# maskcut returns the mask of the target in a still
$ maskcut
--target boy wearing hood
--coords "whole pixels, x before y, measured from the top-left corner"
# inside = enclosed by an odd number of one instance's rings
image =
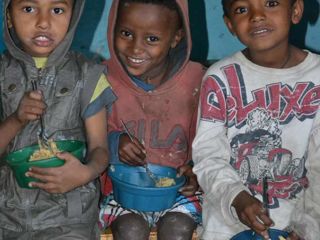
[[[25,175],[41,180],[30,184],[31,189],[20,188],[11,170],[2,159],[0,163],[0,239],[64,239],[68,238],[77,239],[99,239],[97,226],[99,189],[96,185],[95,179],[104,171],[108,163],[108,155],[106,143],[106,108],[114,101],[115,97],[104,75],[104,67],[88,61],[82,56],[69,50],[85,1],[81,0],[66,0],[62,1],[48,0],[4,0],[5,18],[5,42],[8,50],[0,58],[0,137],[0,154],[3,155],[36,143],[41,124],[39,119],[41,115],[45,128],[45,136],[55,141],[69,139],[87,142],[87,156],[83,163],[68,153],[58,153],[57,157],[66,161],[63,166],[55,168],[40,168],[32,167]],[[35,84],[38,90],[34,90]]]
[[[111,225],[114,239],[148,239],[151,226],[157,226],[158,239],[191,239],[196,223],[200,221],[201,206],[199,200],[197,177],[192,173],[191,160],[191,143],[195,133],[195,122],[196,118],[200,84],[205,70],[202,65],[189,60],[191,48],[191,36],[189,26],[187,0],[173,0],[114,0],[111,8],[108,23],[108,40],[111,57],[106,63],[108,70],[108,77],[118,98],[117,102],[113,105],[110,117],[108,121],[108,139],[111,162],[140,166],[150,163],[177,168],[179,174],[187,176],[188,182],[181,190],[181,194],[172,208],[162,212],[140,212],[130,209],[124,209],[121,205],[114,201],[108,191],[108,184],[105,185],[104,192],[107,196],[101,205],[100,220],[103,228]],[[122,121],[133,137],[133,141],[126,133]]]

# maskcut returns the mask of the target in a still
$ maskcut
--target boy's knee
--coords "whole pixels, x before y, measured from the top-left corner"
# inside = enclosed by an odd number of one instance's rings
[[[157,225],[158,239],[161,240],[168,240],[172,239],[177,240],[182,240],[191,239],[194,231],[196,227],[196,223],[192,218],[185,214],[177,212],[170,212],[166,214],[159,220],[159,221]]]
[[[118,217],[111,225],[112,233],[115,240],[135,240],[148,239],[150,231],[148,224],[142,217],[136,214],[130,213],[131,214],[126,214]]]

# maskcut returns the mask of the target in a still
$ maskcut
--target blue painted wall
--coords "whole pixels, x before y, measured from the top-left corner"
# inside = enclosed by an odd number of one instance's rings
[[[201,61],[219,59],[243,48],[242,44],[228,32],[224,24],[222,17],[222,10],[220,0],[189,0],[190,8],[190,14],[191,28],[193,35],[193,44],[192,59]],[[106,29],[108,12],[111,4],[111,0],[88,0],[73,44],[73,48],[83,52],[92,57],[97,59],[104,58],[108,58],[109,54],[106,42]],[[300,24],[292,30],[291,38],[292,42],[300,47],[309,49],[316,52],[320,53],[320,19],[319,14],[320,10],[320,0],[305,0],[305,12],[304,17]],[[0,50],[4,49],[3,41],[0,41]]]

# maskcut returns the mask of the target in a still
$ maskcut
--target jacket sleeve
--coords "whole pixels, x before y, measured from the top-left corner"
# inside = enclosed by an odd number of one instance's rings
[[[210,203],[210,206],[223,215],[226,222],[231,225],[238,221],[239,221],[231,206],[233,200],[243,190],[249,191],[242,183],[237,173],[229,163],[230,159],[230,144],[227,136],[226,119],[221,119],[217,120],[213,117],[210,106],[208,107],[207,101],[210,99],[209,94],[212,94],[213,90],[210,87],[209,81],[214,81],[210,78],[207,78],[203,83],[201,91],[200,101],[198,115],[198,122],[196,136],[193,143],[193,159],[195,165],[193,169],[198,178],[199,183],[205,193],[206,200]],[[226,116],[226,112],[221,112],[220,116]]]
[[[303,237],[307,240],[315,240],[319,239],[320,233],[320,112],[318,112],[314,124],[309,140],[309,145],[308,149],[306,162],[307,176],[309,182],[309,186],[305,191],[303,197],[299,201],[291,218],[290,227],[296,231],[299,236]]]

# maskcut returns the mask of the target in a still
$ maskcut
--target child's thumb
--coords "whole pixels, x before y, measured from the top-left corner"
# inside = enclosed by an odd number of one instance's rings
[[[58,152],[56,155],[58,158],[66,161],[70,161],[72,159],[72,155],[70,153],[66,152]]]

